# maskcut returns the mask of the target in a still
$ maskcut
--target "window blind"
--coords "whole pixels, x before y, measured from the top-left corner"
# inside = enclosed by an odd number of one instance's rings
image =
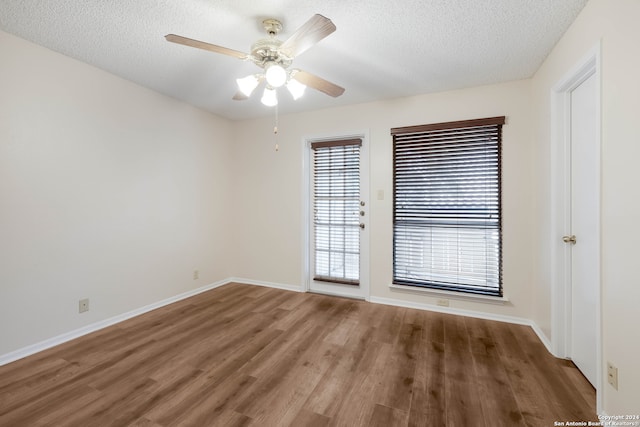
[[[485,119],[452,122],[392,129],[394,158],[393,281],[399,284],[498,296],[502,296],[501,258],[501,130],[505,120],[504,116]]]
[[[360,243],[359,220],[360,182],[360,139],[315,142],[310,145],[313,151],[313,176],[314,250],[314,280],[318,280],[353,285],[359,285]]]

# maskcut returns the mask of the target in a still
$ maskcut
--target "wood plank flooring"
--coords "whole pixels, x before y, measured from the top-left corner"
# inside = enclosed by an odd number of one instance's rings
[[[529,327],[311,294],[306,294],[240,284],[229,284],[99,331],[0,368],[0,426],[137,426],[141,427],[210,426],[553,426],[555,421],[597,421],[594,390],[570,362],[552,357]]]

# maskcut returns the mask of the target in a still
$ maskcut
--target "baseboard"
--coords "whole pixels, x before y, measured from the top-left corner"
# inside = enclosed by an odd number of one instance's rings
[[[530,321],[530,325],[538,337],[544,345],[549,353],[550,353],[556,357],[553,352],[551,343],[542,330],[534,321]]]
[[[390,298],[377,297],[371,296],[369,301],[372,303],[396,306],[415,309],[430,311],[476,318],[530,326],[536,334],[548,351],[551,353],[551,345],[548,339],[534,321],[525,318],[513,316],[507,316],[498,314],[462,309],[448,307],[444,307]]]
[[[291,291],[299,292],[303,292],[302,286],[298,285],[294,285],[277,283],[272,282],[258,281],[250,279],[234,277],[230,277],[225,283],[240,283],[273,288]]]
[[[45,340],[11,352],[0,356],[0,366],[4,365],[72,340],[145,313],[218,287],[231,282],[230,280],[226,279],[192,290],[177,295],[142,307],[107,319],[87,325],[83,327]]]

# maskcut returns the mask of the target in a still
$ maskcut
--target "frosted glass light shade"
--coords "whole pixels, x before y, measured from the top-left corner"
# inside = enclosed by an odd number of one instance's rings
[[[250,75],[243,78],[236,79],[237,84],[240,91],[245,95],[249,97],[253,91],[259,84],[259,78],[255,75]]]
[[[268,84],[274,88],[278,88],[285,84],[287,77],[287,73],[285,69],[281,66],[275,63],[272,63],[266,67],[265,76]]]
[[[286,85],[287,88],[291,94],[294,100],[296,100],[303,96],[306,86],[298,81],[294,79],[290,79],[288,83]]]
[[[261,101],[264,105],[269,106],[274,106],[278,104],[277,96],[276,91],[275,89],[267,87],[264,91]]]

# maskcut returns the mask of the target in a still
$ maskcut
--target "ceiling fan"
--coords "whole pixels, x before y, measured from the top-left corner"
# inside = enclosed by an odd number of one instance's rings
[[[261,101],[268,106],[274,106],[278,104],[276,89],[285,85],[295,100],[303,94],[307,86],[333,97],[341,96],[345,89],[337,85],[305,71],[295,68],[289,68],[294,58],[304,52],[337,29],[331,20],[317,13],[283,42],[276,37],[283,27],[278,19],[264,19],[263,25],[269,37],[258,40],[252,45],[250,54],[216,45],[172,34],[165,35],[167,41],[210,51],[234,57],[243,60],[250,60],[259,67],[263,69],[263,73],[253,74],[237,80],[239,89],[233,100],[244,100],[248,98],[259,84],[266,80],[266,86]]]

